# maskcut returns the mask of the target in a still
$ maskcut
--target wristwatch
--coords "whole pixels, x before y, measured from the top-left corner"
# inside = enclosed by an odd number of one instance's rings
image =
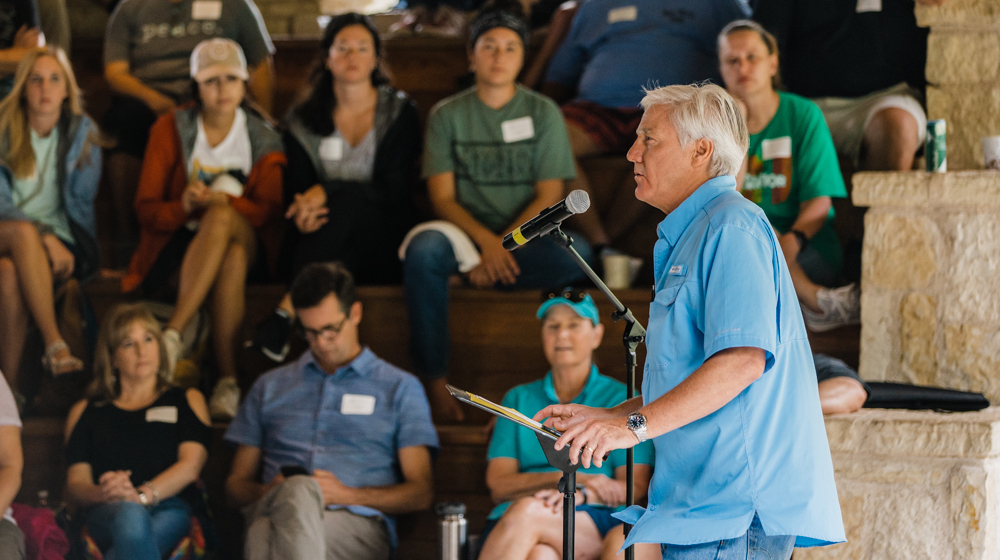
[[[138,493],[138,499],[141,505],[146,508],[150,508],[150,501],[147,495],[144,492],[140,491]]]
[[[638,412],[632,412],[627,419],[627,428],[635,434],[640,443],[644,442],[648,439],[646,434],[647,422],[646,417],[642,414]]]

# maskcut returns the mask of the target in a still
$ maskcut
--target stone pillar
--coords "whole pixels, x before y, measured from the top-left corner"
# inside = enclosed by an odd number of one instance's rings
[[[795,560],[854,560],[869,559],[892,560],[994,560],[1000,557],[1000,429],[1000,408],[990,408],[981,412],[948,414],[925,412],[867,409],[850,414],[827,417],[826,424],[848,542],[830,547],[795,550]]]
[[[1000,402],[1000,219],[1000,173],[991,171],[966,171],[941,174],[920,172],[898,173],[858,173],[853,176],[855,205],[871,207],[866,216],[862,268],[862,323],[859,374],[866,380],[903,382],[982,392],[994,403]]]
[[[928,118],[933,119],[946,119],[948,127],[948,169],[954,170],[983,169],[983,157],[980,140],[985,136],[1000,135],[1000,3],[996,0],[949,0],[941,7],[916,6],[918,26],[930,28],[926,69]]]

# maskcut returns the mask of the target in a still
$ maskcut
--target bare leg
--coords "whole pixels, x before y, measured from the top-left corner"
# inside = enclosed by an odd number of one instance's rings
[[[576,178],[565,182],[566,193],[578,189],[586,191],[591,198],[592,204],[590,211],[575,216],[571,223],[589,240],[592,245],[606,245],[610,244],[610,239],[602,224],[601,215],[601,205],[597,202],[590,184],[579,163],[580,158],[599,153],[599,148],[585,131],[568,121],[566,125],[574,158]]]
[[[213,343],[216,361],[220,372],[220,377],[229,377],[236,378],[237,373],[236,358],[236,349],[238,330],[243,320],[245,308],[245,286],[247,272],[251,263],[252,247],[248,248],[239,243],[233,242],[229,246],[224,258],[218,277],[212,290],[211,314]]]
[[[619,525],[609,530],[604,538],[601,556],[601,560],[624,560],[624,552],[618,553],[624,543],[623,525]],[[661,560],[662,557],[660,545],[651,543],[639,543],[634,545],[635,553],[636,560]]]
[[[876,113],[869,123],[865,131],[864,146],[865,157],[861,165],[862,169],[876,171],[907,171],[912,169],[915,154],[919,146],[919,136],[918,123],[908,111],[894,107],[888,107]]]
[[[822,411],[823,415],[853,412],[859,410],[867,399],[867,394],[862,385],[855,379],[840,376],[824,380],[818,384]]]
[[[27,331],[29,318],[28,311],[23,301],[15,267],[11,258],[0,258],[0,299],[3,303],[0,307],[0,368],[12,389],[18,390],[17,380],[20,362],[27,336]]]
[[[231,243],[240,243],[246,248],[254,247],[253,233],[245,219],[229,206],[218,205],[208,209],[199,222],[199,231],[188,247],[181,265],[178,299],[173,315],[166,326],[181,331],[204,302],[211,288],[215,284],[226,253]]]
[[[555,551],[557,559],[562,553],[562,512],[555,512],[541,501],[532,497],[525,497],[517,500],[510,506],[485,542],[480,556],[480,560],[519,560],[533,558],[532,554],[544,554],[548,552],[538,546],[541,545]],[[575,537],[575,559],[580,560],[596,560],[599,556],[602,546],[601,538],[593,521],[588,514],[578,511],[575,515],[576,530]]]
[[[42,335],[46,347],[62,340],[56,321],[53,298],[53,278],[45,249],[34,225],[25,221],[0,221],[0,255],[5,255],[13,262],[23,299]],[[64,354],[57,355],[56,359],[69,356],[67,349]]]

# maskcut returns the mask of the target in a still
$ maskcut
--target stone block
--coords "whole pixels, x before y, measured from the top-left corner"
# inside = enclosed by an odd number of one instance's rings
[[[269,18],[290,18],[302,13],[318,13],[318,9],[315,2],[274,2],[266,4],[261,10],[266,21]]]
[[[903,297],[900,307],[901,325],[900,333],[901,339],[901,356],[902,364],[901,371],[904,377],[914,384],[935,385],[938,370],[937,349],[934,341],[937,324],[937,312],[935,299],[925,294],[912,293]]]
[[[902,456],[896,457],[865,455],[862,449],[854,453],[835,452],[833,459],[838,486],[849,484],[853,486],[873,484],[880,485],[914,485],[924,487],[943,487],[951,481],[954,462],[949,459],[920,459]]]
[[[906,560],[951,558],[953,546],[963,546],[952,540],[953,530],[949,520],[949,500],[941,490],[908,487],[905,492],[898,488],[885,488],[872,492],[867,498],[871,503],[878,504],[870,513],[870,528],[871,548],[867,557],[885,560]]]
[[[992,330],[987,332],[978,327],[969,325],[946,325],[944,329],[945,345],[945,366],[939,374],[939,383],[946,387],[984,393],[991,402],[1000,402],[1000,364],[997,360],[1000,355],[1000,334]]]
[[[978,83],[995,81],[1000,73],[1000,35],[994,30],[973,32],[949,29],[941,31],[935,29],[929,34],[927,52],[926,75],[928,82],[935,84]]]
[[[796,549],[794,555],[797,560],[829,560],[865,558],[864,547],[867,541],[864,537],[865,529],[865,498],[861,489],[847,488],[838,479],[838,494],[847,542],[831,546],[800,549]]]
[[[898,312],[901,298],[900,294],[863,284],[861,300],[861,320],[862,324],[859,363],[859,374],[862,379],[873,381],[884,381],[888,378],[898,379],[900,366],[899,349],[900,316]]]
[[[265,25],[269,34],[269,35],[276,36],[286,35],[290,34],[291,24],[290,18],[286,17],[270,17],[265,19]]]
[[[958,171],[941,174],[935,174],[939,180],[931,182],[929,189],[929,199],[933,200],[935,204],[962,205],[974,206],[978,209],[989,207],[1000,207],[1000,172],[983,170]]]
[[[311,13],[305,14],[298,14],[293,17],[291,31],[293,36],[298,37],[313,37],[318,38],[322,36],[323,31],[318,22],[318,14]]]
[[[936,174],[924,172],[860,172],[853,175],[851,179],[852,185],[852,200],[855,205],[867,207],[877,205],[909,206],[926,204],[929,199],[929,185],[931,180]]]
[[[941,275],[940,298],[943,320],[949,323],[962,323],[994,326],[1000,329],[1000,241],[1000,222],[995,211],[951,213],[947,215],[942,228],[945,232],[943,254],[949,255],[949,262],[941,264],[941,269],[948,272]]]
[[[959,468],[950,483],[951,515],[954,525],[954,538],[956,543],[964,543],[958,558],[978,559],[985,558],[984,554],[987,539],[993,537],[986,532],[987,500],[987,474],[983,466],[968,466]]]
[[[917,3],[915,12],[918,26],[924,27],[957,26],[977,27],[981,28],[1000,25],[1000,4],[995,0],[949,0],[941,6],[934,7],[926,6]]]
[[[824,419],[831,453],[873,458],[992,459],[1000,457],[1000,408],[992,407],[979,412],[944,414],[932,412],[877,409],[864,409],[851,414],[829,416]]]
[[[872,286],[891,289],[914,290],[926,287],[938,269],[936,246],[938,242],[939,233],[934,222],[923,216],[903,216],[887,212],[869,211],[865,217],[865,232],[862,259],[862,271],[865,287]]]
[[[933,119],[944,119],[948,122],[947,145],[948,170],[982,169],[984,165],[981,144],[981,137],[1000,135],[1000,86],[995,79],[993,83],[981,84],[949,84],[927,87],[927,98],[928,118]]]

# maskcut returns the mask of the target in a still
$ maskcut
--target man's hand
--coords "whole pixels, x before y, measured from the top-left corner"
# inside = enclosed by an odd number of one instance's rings
[[[352,501],[351,496],[351,488],[345,485],[331,472],[319,469],[315,469],[312,476],[319,484],[322,490],[325,505],[351,505]]]
[[[550,405],[535,414],[533,420],[538,421],[548,418],[545,425],[560,431],[564,431],[570,427],[586,420],[601,418],[613,418],[614,414],[609,409],[599,408],[595,408],[577,404],[569,404],[565,405]]]
[[[480,248],[482,261],[480,265],[484,270],[485,275],[489,278],[489,286],[498,282],[508,285],[514,284],[520,271],[516,261],[511,253],[502,247],[502,237],[496,237]],[[472,281],[472,275],[470,271],[470,281]]]
[[[18,29],[15,35],[13,42],[13,47],[24,48],[36,48],[44,46],[44,37],[39,28],[30,28],[25,24]]]
[[[133,486],[130,479],[131,471],[108,471],[101,476],[98,482],[101,490],[104,502],[129,501],[138,502],[138,493]]]
[[[563,434],[554,444],[555,450],[560,450],[570,444],[569,458],[572,464],[581,463],[585,469],[592,465],[598,468],[602,466],[605,457],[613,450],[630,448],[638,443],[638,439],[633,432],[626,427],[627,417],[602,418],[585,420],[576,423],[563,432]]]
[[[186,187],[181,196],[181,201],[182,207],[186,214],[190,214],[196,210],[206,206],[210,192],[207,186],[200,180],[191,183]]]
[[[42,236],[43,244],[48,254],[51,265],[53,276],[60,281],[65,281],[71,277],[75,267],[75,259],[72,253],[65,246],[58,237],[52,234],[46,234]]]

